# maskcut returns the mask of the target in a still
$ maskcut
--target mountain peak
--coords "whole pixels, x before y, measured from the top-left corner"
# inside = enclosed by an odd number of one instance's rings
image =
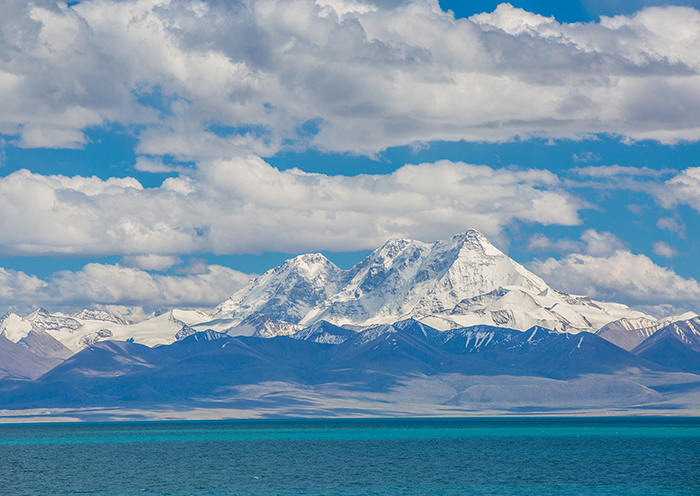
[[[496,289],[510,287],[519,287],[539,293],[549,289],[548,285],[540,278],[526,269],[499,250],[483,235],[478,231],[471,229],[463,233],[456,234],[448,240],[435,242],[431,250],[430,265],[437,277],[443,280],[443,286],[450,289],[463,298],[486,294]],[[444,271],[444,275],[440,275],[440,271]]]
[[[42,307],[37,307],[36,309],[29,314],[26,318],[29,320],[33,320],[38,317],[43,317],[50,316],[51,314],[48,310]]]
[[[572,300],[567,295],[551,290],[543,280],[510,258],[496,247],[477,229],[470,229],[433,243],[401,238],[387,241],[349,270],[342,270],[320,253],[299,255],[260,276],[219,306],[215,317],[230,319],[235,325],[257,315],[290,324],[308,325],[322,319],[337,325],[369,326],[394,322],[413,317],[420,320],[433,318],[430,322],[444,321],[445,328],[470,325],[506,325],[518,329],[526,329],[533,325],[544,325],[557,329],[571,331],[583,330],[594,331],[613,320],[643,316],[622,306],[602,306],[589,300]],[[480,298],[477,303],[469,299]]]
[[[105,310],[101,310],[85,308],[73,313],[70,316],[77,319],[84,320],[92,320],[110,322],[127,326],[128,322],[115,314]]]
[[[325,270],[340,271],[340,269],[331,261],[321,253],[310,253],[306,254],[302,254],[287,260],[282,264],[281,268],[293,268],[297,270],[314,274],[320,271]]]
[[[657,331],[631,351],[643,358],[674,368],[696,373],[700,372],[700,317],[696,317],[689,320],[674,322]]]
[[[286,260],[284,263],[322,263],[320,264],[332,263],[326,256],[319,252],[313,253],[306,253],[298,255],[292,258]]]
[[[375,251],[382,252],[380,253],[393,254],[399,252],[409,245],[417,241],[405,238],[396,238],[388,240]]]
[[[489,256],[505,256],[503,252],[497,248],[480,232],[474,229],[469,229],[467,231],[453,235],[448,242],[449,243],[462,249],[477,251]],[[440,243],[439,241],[435,243]]]
[[[251,281],[246,288],[240,290],[218,306],[214,317],[221,318],[232,318],[235,324],[240,324],[246,319],[257,314],[266,318],[290,324],[296,324],[315,307],[324,302],[337,291],[344,272],[321,253],[311,253],[299,255],[286,261],[281,265],[268,271]]]
[[[452,239],[467,239],[476,240],[481,239],[486,240],[486,238],[481,232],[476,229],[470,228],[463,232],[455,233],[452,237]]]

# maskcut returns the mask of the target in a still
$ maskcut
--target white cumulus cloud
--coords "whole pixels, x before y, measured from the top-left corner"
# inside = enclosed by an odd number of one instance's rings
[[[84,307],[135,306],[139,307],[178,306],[214,306],[245,285],[251,276],[223,266],[210,265],[198,274],[176,275],[154,274],[140,269],[116,265],[91,263],[76,271],[60,271],[43,280],[23,272],[0,269],[0,306],[24,312],[39,305],[57,309],[73,310]]]
[[[404,166],[390,174],[339,176],[276,169],[258,157],[249,157],[203,163],[189,174],[166,179],[159,187],[145,188],[133,178],[108,179],[40,175],[23,170],[0,178],[0,215],[5,221],[0,234],[0,248],[7,254],[102,254],[141,257],[149,253],[151,262],[161,265],[174,259],[157,259],[152,256],[173,256],[194,252],[245,253],[267,250],[294,252],[314,250],[348,251],[374,248],[388,239],[402,236],[433,241],[474,226],[497,239],[505,226],[517,222],[571,225],[579,224],[578,210],[582,202],[562,189],[558,177],[550,172],[533,169],[495,168],[448,161]],[[128,265],[158,268],[145,258],[127,258]]]
[[[556,251],[564,253],[579,252],[595,256],[603,256],[612,254],[621,249],[625,248],[626,244],[619,238],[610,232],[591,229],[587,229],[580,235],[580,240],[563,239],[552,239],[540,233],[537,233],[531,236],[528,243],[528,248],[533,251]]]
[[[391,146],[438,140],[505,140],[520,136],[574,137],[608,132],[631,139],[653,139],[665,142],[700,139],[700,11],[682,7],[652,7],[627,16],[603,17],[595,23],[564,23],[502,3],[495,11],[457,20],[434,0],[383,2],[288,0],[194,2],[187,0],[93,0],[68,7],[64,2],[5,0],[0,9],[0,132],[16,137],[12,143],[27,147],[79,147],[86,143],[85,128],[112,123],[138,126],[139,153],[198,160],[249,154],[269,155],[289,140],[297,146],[371,154]]]
[[[588,295],[610,301],[618,301],[634,305],[655,306],[663,304],[672,304],[679,308],[690,310],[700,307],[700,284],[696,279],[682,277],[670,269],[656,264],[646,256],[625,250],[618,250],[613,255],[599,256],[584,254],[570,254],[560,259],[552,258],[530,262],[528,267],[546,280],[554,287],[571,293]]]
[[[166,255],[157,255],[150,254],[146,255],[131,255],[123,257],[120,263],[127,267],[132,267],[147,270],[162,270],[167,269],[182,262],[180,258],[176,256]]]
[[[654,189],[656,199],[664,208],[671,208],[681,204],[685,204],[699,212],[700,212],[700,167],[693,167],[684,170],[658,187]],[[679,227],[672,223],[665,221],[661,224],[665,228],[674,228]]]
[[[686,227],[680,216],[677,215],[670,217],[664,217],[660,218],[657,222],[657,228],[670,231],[676,233],[680,238],[685,238],[685,231]]]
[[[677,255],[677,250],[667,243],[663,241],[659,241],[653,244],[653,252],[658,255],[667,258],[671,258]]]
[[[654,169],[647,167],[640,167],[613,165],[605,166],[590,166],[570,169],[571,171],[580,176],[594,178],[608,178],[622,176],[657,177],[669,174],[672,171],[667,169]]]

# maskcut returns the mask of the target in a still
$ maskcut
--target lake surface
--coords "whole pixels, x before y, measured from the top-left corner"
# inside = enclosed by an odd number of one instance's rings
[[[700,495],[700,418],[490,419],[332,420],[273,420],[247,421],[0,425],[0,492],[3,496],[99,494],[114,495],[599,495]]]

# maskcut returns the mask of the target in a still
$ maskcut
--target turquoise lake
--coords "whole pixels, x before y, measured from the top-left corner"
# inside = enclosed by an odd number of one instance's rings
[[[288,420],[0,425],[0,494],[4,496],[97,494],[114,495],[562,495],[700,495],[700,418],[599,418],[487,419],[332,420]]]

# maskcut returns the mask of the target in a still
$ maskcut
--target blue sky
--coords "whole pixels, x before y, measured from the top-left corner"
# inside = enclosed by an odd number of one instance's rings
[[[0,174],[6,199],[0,206],[7,232],[0,239],[0,265],[7,290],[0,307],[21,309],[40,303],[57,307],[126,303],[129,281],[145,280],[156,289],[146,305],[210,305],[245,279],[236,272],[260,273],[301,252],[321,251],[342,267],[350,267],[388,237],[414,237],[428,241],[476,226],[501,248],[563,290],[611,298],[660,313],[700,308],[699,214],[700,120],[699,51],[700,1],[590,1],[454,2],[339,2],[302,0],[269,10],[262,1],[251,6],[207,1],[198,7],[175,1],[139,12],[150,28],[129,21],[128,2],[31,3],[11,1],[0,12],[5,27],[0,36],[0,95],[6,102],[0,122]],[[191,300],[165,292],[165,285],[183,283],[197,288]],[[621,271],[612,278],[600,273],[613,259]],[[410,180],[435,182],[424,189]]]
[[[553,0],[527,0],[519,2],[515,1],[510,3],[525,10],[547,16],[553,16],[561,22],[586,22],[595,21],[601,16],[629,15],[645,7],[673,5],[678,6],[687,6],[697,8],[700,4],[697,0],[679,0],[671,2],[664,0],[595,0],[579,1],[573,0],[564,2]],[[443,1],[439,2],[443,8],[452,10],[457,17],[466,17],[481,12],[494,10],[501,2],[497,0],[468,2],[458,1]]]

